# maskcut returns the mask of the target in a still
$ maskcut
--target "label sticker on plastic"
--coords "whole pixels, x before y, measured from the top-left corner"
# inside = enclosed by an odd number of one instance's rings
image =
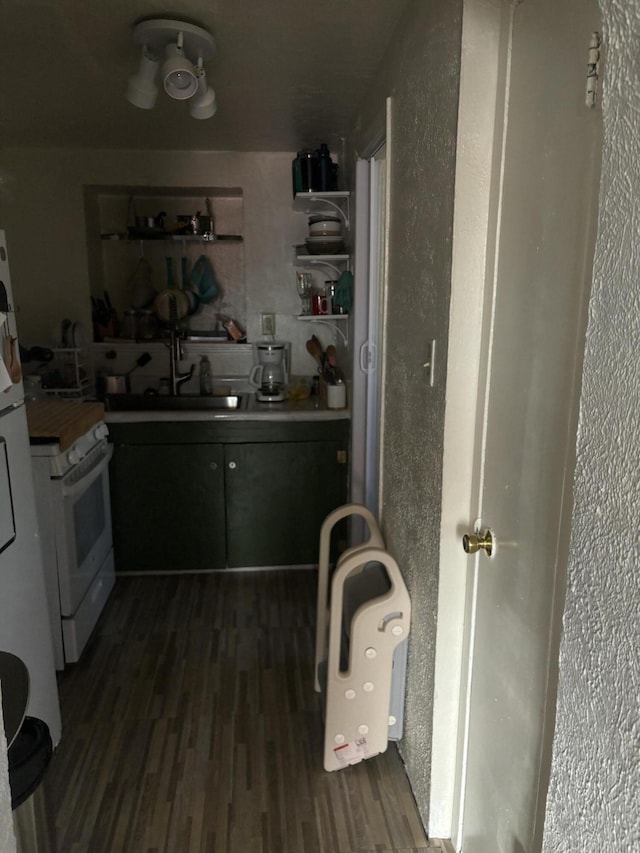
[[[334,753],[337,759],[343,764],[347,764],[364,759],[368,752],[367,741],[366,737],[362,737],[334,748]]]

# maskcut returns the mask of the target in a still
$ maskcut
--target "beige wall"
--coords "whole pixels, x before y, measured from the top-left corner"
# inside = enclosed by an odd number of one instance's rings
[[[259,314],[263,311],[277,313],[277,338],[293,342],[293,372],[312,375],[316,366],[303,345],[311,333],[309,326],[293,319],[300,305],[295,286],[292,245],[302,242],[307,231],[306,216],[292,211],[291,166],[292,153],[179,152],[23,150],[4,150],[0,158],[0,224],[6,231],[22,341],[29,345],[50,344],[53,331],[64,317],[90,323],[89,277],[85,227],[83,186],[88,185],[118,185],[175,187],[196,186],[242,187],[244,197],[244,264],[248,309],[248,334],[251,341],[260,336]],[[333,341],[332,333],[325,328],[313,329],[325,345]],[[314,274],[323,281],[323,272]]]
[[[462,2],[429,2],[411,2],[360,116],[355,145],[361,150],[384,124],[385,97],[392,96],[389,271],[387,320],[386,385],[384,393],[383,498],[381,519],[387,546],[399,563],[412,596],[412,632],[410,637],[405,732],[401,748],[415,795],[425,823],[428,815],[438,570],[438,547],[445,396],[445,373],[449,307],[455,154]],[[430,388],[424,366],[430,339],[436,339],[438,354],[435,388]]]

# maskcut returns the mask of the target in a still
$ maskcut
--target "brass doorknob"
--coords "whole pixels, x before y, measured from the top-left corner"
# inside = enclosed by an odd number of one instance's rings
[[[484,550],[486,555],[490,557],[492,553],[494,542],[492,531],[488,528],[478,533],[469,533],[464,535],[462,541],[464,551],[468,554],[473,554],[480,550]]]

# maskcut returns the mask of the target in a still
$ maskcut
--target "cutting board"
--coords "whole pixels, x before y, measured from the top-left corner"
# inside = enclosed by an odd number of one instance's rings
[[[104,404],[96,402],[77,402],[54,400],[43,400],[26,402],[26,411],[30,438],[33,443],[59,443],[62,451],[72,445],[74,441],[89,430],[94,425],[104,419]]]

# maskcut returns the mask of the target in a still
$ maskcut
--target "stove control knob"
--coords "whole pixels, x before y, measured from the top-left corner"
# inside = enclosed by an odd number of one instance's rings
[[[96,440],[101,440],[107,437],[109,433],[108,428],[106,424],[100,424],[94,428],[93,435]]]
[[[78,452],[74,449],[70,449],[67,453],[66,457],[67,461],[70,465],[75,465],[79,463],[80,459]]]

